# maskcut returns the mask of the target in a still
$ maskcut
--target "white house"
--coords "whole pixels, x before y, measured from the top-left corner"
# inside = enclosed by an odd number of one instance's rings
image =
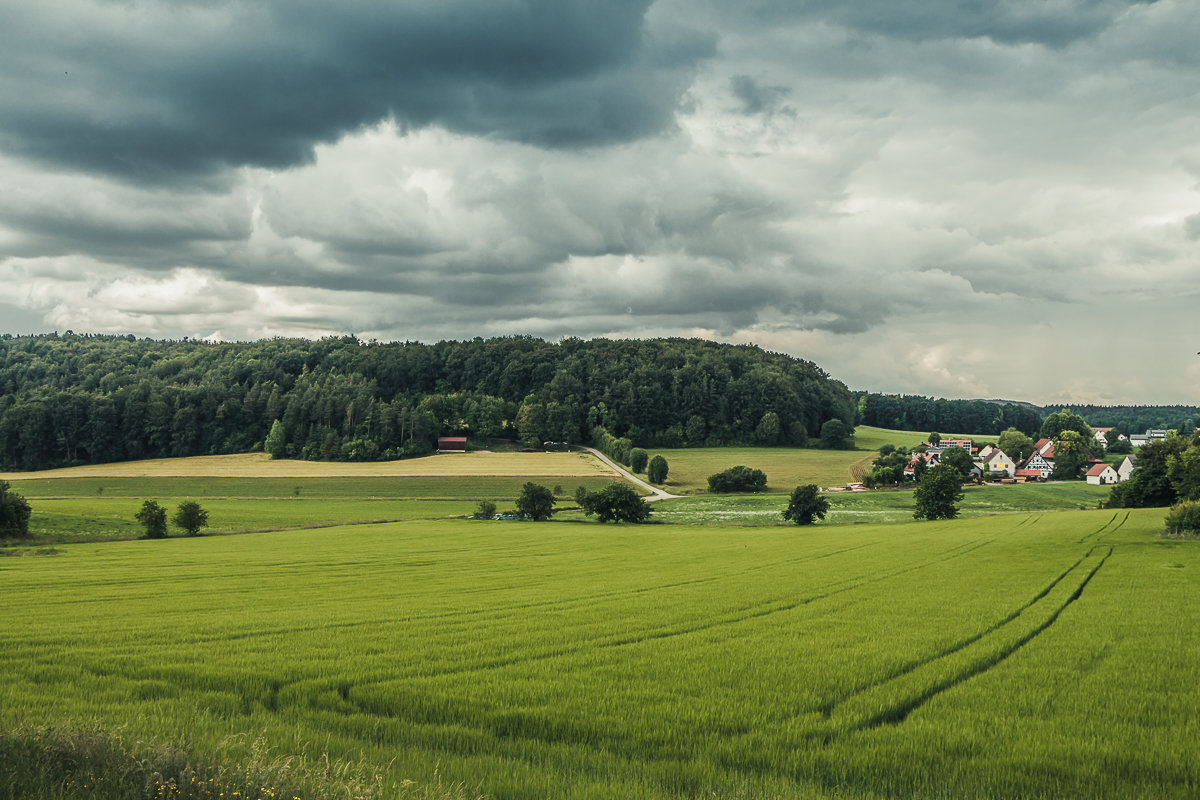
[[[985,459],[982,460],[983,471],[988,474],[997,473],[1001,473],[1007,477],[1011,477],[1015,476],[1016,466],[1015,462],[1002,451],[994,447]]]
[[[1086,476],[1086,480],[1088,484],[1097,485],[1106,485],[1116,483],[1120,480],[1118,474],[1109,464],[1097,464],[1087,471]]]
[[[1131,455],[1126,455],[1116,469],[1119,482],[1124,482],[1129,480],[1133,472],[1136,468],[1136,457]]]
[[[1016,476],[1035,480],[1039,479],[1044,480],[1048,479],[1052,474],[1054,467],[1053,461],[1035,452],[1029,459],[1017,465]]]

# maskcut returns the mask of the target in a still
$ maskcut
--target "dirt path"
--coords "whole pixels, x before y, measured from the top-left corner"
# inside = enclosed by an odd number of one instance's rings
[[[637,477],[626,469],[618,464],[598,450],[587,446],[579,446],[587,451],[631,482],[644,488],[652,494],[644,500],[651,502],[660,500],[677,498],[682,496],[668,493]]]

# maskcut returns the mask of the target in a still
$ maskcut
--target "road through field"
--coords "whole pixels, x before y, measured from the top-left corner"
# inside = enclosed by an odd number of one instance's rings
[[[587,451],[629,481],[647,490],[652,494],[644,500],[649,502],[667,499],[675,499],[682,496],[668,493],[639,478],[609,458],[600,451],[591,447],[581,446]]]

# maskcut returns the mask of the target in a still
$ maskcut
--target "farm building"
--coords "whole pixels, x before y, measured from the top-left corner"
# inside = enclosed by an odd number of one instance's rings
[[[437,441],[437,448],[439,452],[467,452],[467,437],[439,437]]]
[[[982,461],[984,471],[989,474],[996,473],[1000,473],[1007,477],[1011,477],[1015,475],[1016,469],[1016,464],[1003,451],[993,447],[988,454]]]
[[[1087,471],[1086,476],[1086,480],[1088,484],[1097,485],[1106,485],[1116,483],[1120,480],[1118,474],[1109,464],[1097,464]]]

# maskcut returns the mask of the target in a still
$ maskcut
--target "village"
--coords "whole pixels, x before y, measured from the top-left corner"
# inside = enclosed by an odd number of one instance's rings
[[[1020,483],[1049,480],[1055,469],[1055,442],[1048,438],[1037,439],[1029,457],[1017,461],[996,446],[989,443],[977,448],[971,439],[944,439],[932,437],[935,442],[925,442],[910,453],[910,459],[904,470],[905,478],[915,479],[923,468],[930,468],[940,463],[944,454],[951,448],[961,448],[970,452],[974,464],[965,478],[977,482],[988,480],[1003,484]],[[1137,467],[1137,457],[1129,453],[1114,465],[1104,460],[1093,457],[1087,460],[1084,475],[1087,483],[1094,485],[1108,485],[1128,481]],[[1149,430],[1144,434],[1127,437],[1123,434],[1118,434],[1119,441],[1129,441],[1131,445],[1139,447],[1154,439],[1163,438],[1169,433],[1165,430]],[[1092,432],[1101,452],[1108,448],[1107,436],[1113,428],[1092,427]]]

